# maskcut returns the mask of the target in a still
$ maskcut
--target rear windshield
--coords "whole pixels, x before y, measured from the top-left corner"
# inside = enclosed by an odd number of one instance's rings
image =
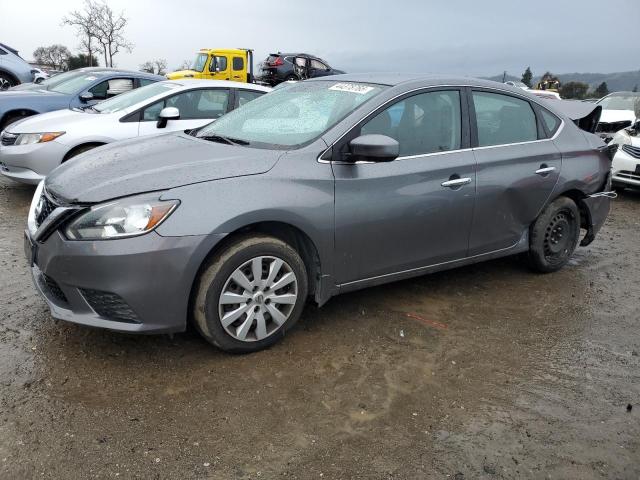
[[[261,148],[285,149],[299,147],[312,141],[320,136],[365,102],[379,93],[387,87],[379,85],[355,82],[315,81],[295,84],[269,93],[220,118],[216,122],[205,127],[198,133],[198,137],[221,136],[240,141],[244,144]]]
[[[631,94],[627,95],[619,95],[609,96],[602,99],[596,103],[602,106],[603,110],[634,110],[636,102],[640,102],[640,95],[636,94]]]

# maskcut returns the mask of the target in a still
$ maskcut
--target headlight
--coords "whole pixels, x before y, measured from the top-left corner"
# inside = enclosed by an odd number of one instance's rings
[[[631,138],[628,132],[624,129],[617,132],[615,134],[612,139],[610,143],[613,144],[617,144],[620,146],[625,145],[625,144],[629,145],[633,142],[631,142]]]
[[[48,142],[54,140],[64,134],[66,132],[47,132],[45,133],[27,133],[19,134],[14,145],[23,145]]]
[[[131,197],[104,204],[96,205],[71,222],[65,230],[65,235],[72,240],[95,240],[121,238],[140,235],[150,232],[166,219],[180,203],[176,200],[162,201],[157,194]]]

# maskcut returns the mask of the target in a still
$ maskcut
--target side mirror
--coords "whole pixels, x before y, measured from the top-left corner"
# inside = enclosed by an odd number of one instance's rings
[[[86,103],[95,99],[93,93],[89,92],[84,92],[79,97],[82,102]]]
[[[178,108],[172,107],[166,107],[161,110],[157,123],[157,128],[165,128],[169,120],[178,120],[180,117],[180,113]]]
[[[350,156],[356,160],[360,159],[375,162],[387,162],[392,161],[399,156],[399,143],[394,139],[386,135],[374,134],[362,135],[354,139],[349,142],[349,148]]]

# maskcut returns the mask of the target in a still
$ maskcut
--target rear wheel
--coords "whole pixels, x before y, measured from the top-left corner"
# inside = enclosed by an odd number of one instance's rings
[[[291,246],[276,238],[268,236],[253,236],[240,239],[214,256],[200,275],[196,285],[193,315],[196,326],[205,339],[222,350],[237,353],[249,353],[269,347],[283,337],[299,318],[306,300],[308,285],[306,268],[299,254]]]
[[[4,73],[0,73],[0,90],[7,90],[12,87],[16,85],[17,85],[16,81],[10,76]]]
[[[572,199],[565,197],[559,197],[545,208],[533,224],[530,231],[530,249],[528,255],[529,264],[534,270],[545,273],[557,271],[563,267],[569,260],[578,244],[580,233],[580,217],[578,208]]]

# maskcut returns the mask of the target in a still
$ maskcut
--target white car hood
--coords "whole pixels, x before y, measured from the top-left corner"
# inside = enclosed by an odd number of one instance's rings
[[[35,115],[24,119],[13,124],[9,130],[12,133],[38,133],[66,131],[75,125],[98,120],[98,118],[104,116],[101,114],[85,113],[68,109],[66,110],[61,110]]]
[[[634,122],[635,118],[634,111],[630,110],[603,110],[601,114],[600,121],[601,122],[609,123],[621,121],[629,121]]]

